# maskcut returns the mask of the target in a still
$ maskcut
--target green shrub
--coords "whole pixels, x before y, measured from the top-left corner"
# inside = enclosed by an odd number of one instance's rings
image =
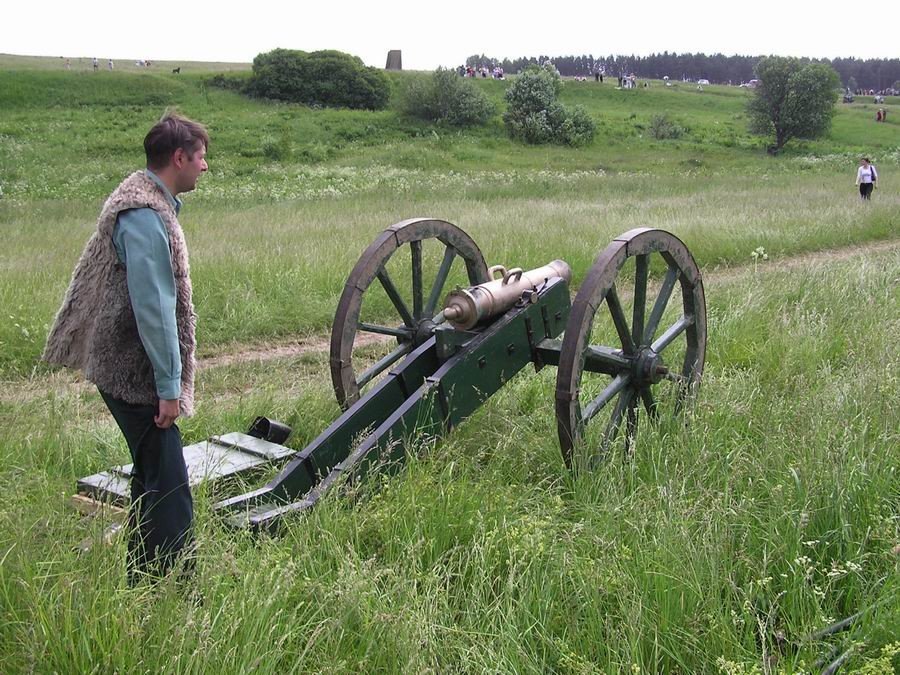
[[[244,73],[219,73],[206,80],[205,83],[209,86],[227,90],[242,92],[246,90],[249,80],[248,74]]]
[[[666,114],[657,114],[652,119],[649,128],[649,133],[654,139],[661,140],[677,139],[684,135],[686,129],[673,120]]]
[[[587,145],[593,140],[595,133],[595,125],[592,119],[584,108],[580,106],[576,106],[570,109],[563,109],[568,112],[556,132],[557,142],[575,147]]]
[[[468,126],[485,124],[494,114],[495,109],[484,93],[471,82],[467,82],[452,70],[438,68],[430,78],[420,78],[411,82],[407,89],[403,104],[404,111],[410,116],[429,121],[447,124],[453,126]]]
[[[547,110],[555,103],[563,85],[560,76],[549,69],[536,66],[529,66],[513,83],[507,90],[505,95],[509,109],[507,114],[514,116],[525,116]]]
[[[505,92],[508,108],[503,117],[509,135],[513,138],[532,144],[552,143],[576,146],[586,145],[592,141],[595,133],[595,123],[581,106],[569,110],[556,100],[562,88],[562,82],[555,70],[530,65]]]
[[[276,49],[256,56],[253,65],[253,74],[248,86],[248,93],[260,97],[306,104],[359,109],[385,109],[390,97],[390,83],[386,75],[378,69],[366,67],[359,58],[339,51],[325,50],[308,53],[297,50]]]

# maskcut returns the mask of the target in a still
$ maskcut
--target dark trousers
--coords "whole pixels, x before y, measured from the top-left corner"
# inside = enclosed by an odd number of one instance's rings
[[[155,406],[129,404],[100,391],[102,397],[126,439],[132,458],[131,506],[129,514],[128,576],[132,584],[138,581],[143,574],[162,576],[170,570],[181,552],[191,541],[193,506],[179,428],[173,424],[169,429],[159,429],[153,421],[159,409]]]
[[[866,200],[870,199],[874,187],[874,183],[860,183],[859,188],[861,198]]]

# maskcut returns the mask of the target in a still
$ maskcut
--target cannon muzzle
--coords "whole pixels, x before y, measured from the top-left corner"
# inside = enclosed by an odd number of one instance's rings
[[[526,272],[519,267],[507,271],[503,266],[493,266],[489,271],[493,277],[497,272],[502,272],[502,277],[470,288],[459,288],[448,294],[444,304],[443,317],[457,329],[467,330],[508,310],[519,300],[526,291],[534,290],[551,278],[560,277],[569,282],[571,278],[571,270],[568,264],[561,260],[556,260],[546,265]]]

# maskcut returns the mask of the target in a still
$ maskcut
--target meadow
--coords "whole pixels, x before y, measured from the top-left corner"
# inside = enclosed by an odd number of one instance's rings
[[[211,84],[211,76],[247,77],[240,64],[171,64],[94,73],[86,66],[64,71],[59,60],[0,56],[0,382],[0,669],[4,672],[648,672],[800,673],[849,650],[846,670],[889,673],[900,664],[900,354],[900,223],[898,99],[888,100],[888,123],[876,124],[869,99],[839,107],[828,138],[793,144],[776,159],[746,129],[746,89],[684,85],[621,91],[608,84],[566,82],[562,102],[583,105],[599,125],[596,141],[581,149],[519,146],[505,136],[499,114],[485,128],[454,130],[407,119],[395,111],[350,112],[254,101]],[[126,461],[127,448],[95,391],[72,373],[53,371],[38,361],[46,333],[104,198],[128,172],[142,165],[142,136],[168,105],[208,124],[210,171],[186,200],[181,219],[190,245],[201,358],[197,414],[180,425],[187,443],[246,426],[259,413],[291,423],[299,450],[339,413],[328,381],[327,335],[342,286],[359,255],[383,228],[408,217],[431,215],[458,224],[474,238],[490,263],[531,268],[560,257],[572,265],[576,289],[599,252],[617,234],[639,225],[667,229],[686,241],[705,276],[710,339],[703,385],[688,417],[641,426],[632,458],[612,457],[595,472],[568,473],[556,444],[552,369],[519,376],[449,438],[422,442],[401,472],[337,491],[306,516],[290,520],[277,539],[228,531],[209,509],[219,496],[201,487],[196,496],[199,547],[194,598],[171,583],[132,589],[124,584],[124,543],[73,550],[84,537],[100,538],[106,522],[79,517],[67,504],[76,479]],[[883,177],[871,203],[860,204],[853,183],[859,155],[871,156]],[[655,141],[647,130],[660,113],[686,128],[679,139]],[[851,630],[819,640],[809,635],[858,612]],[[476,81],[502,110],[505,82]],[[421,73],[392,74],[397,95]],[[750,257],[761,246],[768,259]]]

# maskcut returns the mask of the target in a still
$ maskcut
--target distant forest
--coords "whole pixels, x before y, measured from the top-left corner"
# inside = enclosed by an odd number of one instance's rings
[[[646,78],[661,79],[666,76],[673,80],[705,78],[715,83],[728,83],[739,84],[754,78],[754,67],[762,57],[718,54],[711,55],[686,53],[682,54],[664,52],[643,57],[615,55],[595,57],[591,55],[551,57],[547,56],[495,59],[482,54],[470,56],[466,61],[466,66],[501,66],[506,73],[517,73],[528,65],[551,61],[563,76],[590,76],[598,65],[604,68],[607,76],[615,77],[621,74],[633,74]],[[837,58],[835,59],[809,59],[813,62],[830,64],[839,75],[844,86],[852,86],[851,77],[858,88],[882,90],[891,87],[900,80],[900,59],[875,59]]]

